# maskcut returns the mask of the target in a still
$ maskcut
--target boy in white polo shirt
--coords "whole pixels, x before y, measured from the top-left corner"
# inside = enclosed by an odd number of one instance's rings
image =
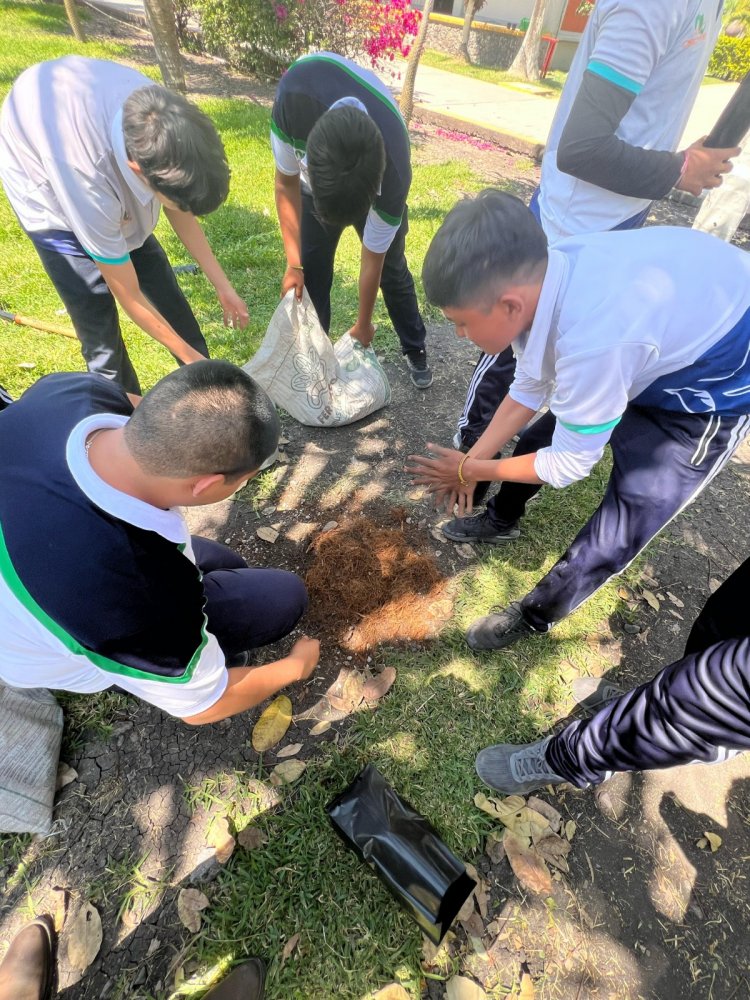
[[[71,56],[31,66],[16,80],[0,113],[0,179],[19,221],[33,243],[73,322],[89,370],[119,381],[126,391],[140,394],[138,380],[120,334],[116,300],[132,320],[185,364],[209,356],[205,340],[154,233],[162,204],[171,226],[216,289],[226,324],[244,327],[248,318],[246,306],[231,285],[212,252],[196,217],[214,211],[228,197],[229,171],[221,141],[211,121],[196,106],[130,68],[110,62]]]
[[[666,197],[673,187],[696,195],[720,185],[739,149],[705,149],[700,141],[681,151],[677,150],[721,26],[722,2],[713,0],[598,0],[589,18],[564,87],[546,145],[539,184],[530,205],[551,243],[580,234],[641,227],[653,202]],[[464,409],[458,422],[458,435],[463,446],[470,447],[483,431],[513,378],[514,360],[509,349],[497,356],[482,354],[472,376]],[[504,486],[497,506],[490,504],[490,517],[470,520],[448,530],[453,541],[502,543],[519,536],[517,523],[535,489]],[[551,418],[545,417],[525,432],[516,453],[534,451]]]
[[[595,590],[628,565],[650,540],[708,484],[750,431],[750,256],[703,233],[670,227],[572,237],[548,250],[546,237],[530,211],[515,197],[490,190],[454,206],[436,235],[424,260],[423,279],[426,295],[455,323],[457,332],[490,353],[512,344],[517,358],[516,377],[486,431],[466,454],[429,445],[436,458],[413,458],[412,470],[451,511],[457,501],[459,517],[470,510],[475,482],[501,481],[564,487],[587,476],[610,442],[613,454],[613,471],[602,503],[557,564],[523,600],[473,623],[466,638],[473,649],[501,649],[523,636],[546,631],[586,600]],[[545,403],[557,419],[551,439],[533,453],[497,460],[493,458]]]

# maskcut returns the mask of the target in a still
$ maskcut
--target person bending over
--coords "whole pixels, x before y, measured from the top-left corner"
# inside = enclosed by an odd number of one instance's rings
[[[286,658],[257,668],[247,666],[247,651],[279,640],[294,628],[308,605],[304,584],[293,572],[252,568],[226,545],[191,535],[179,508],[215,503],[230,496],[251,478],[277,446],[280,426],[272,402],[249,376],[228,362],[204,360],[175,370],[157,383],[136,407],[121,387],[97,374],[63,373],[43,377],[0,415],[0,463],[5,471],[0,511],[0,680],[13,687],[39,687],[83,693],[118,687],[193,725],[215,722],[247,710],[285,686],[311,676],[319,659],[318,641],[299,638]]]
[[[571,237],[548,249],[545,235],[529,209],[511,195],[489,190],[455,205],[432,241],[424,262],[423,279],[426,294],[456,326],[456,333],[491,353],[512,344],[517,357],[516,377],[485,432],[467,453],[429,445],[433,457],[412,456],[410,470],[450,510],[459,507],[452,526],[465,520],[477,481],[503,481],[505,485],[480,516],[511,524],[522,515],[527,495],[514,484],[549,484],[558,490],[586,477],[611,443],[613,467],[602,503],[555,566],[522,600],[476,621],[466,637],[473,649],[500,649],[525,636],[546,632],[627,565],[670,520],[685,508],[723,467],[750,430],[750,258],[742,251],[694,230],[663,227]],[[510,458],[493,458],[545,404],[554,416],[547,438],[526,454],[522,447]]]
[[[133,322],[170,351],[181,364],[209,356],[205,340],[154,231],[162,205],[174,231],[215,288],[226,325],[244,327],[249,319],[247,309],[215,258],[196,216],[212,213],[227,199],[230,177],[222,143],[210,119],[193,104],[132,69],[112,62],[69,56],[31,66],[15,82],[0,111],[0,180],[23,229],[31,240],[72,321],[88,370],[119,381],[126,391],[140,395],[139,382],[120,333],[117,302]]]
[[[408,230],[407,198],[412,178],[408,131],[390,91],[373,73],[334,53],[321,52],[298,59],[280,80],[272,110],[271,144],[276,166],[276,205],[287,262],[281,289],[283,296],[293,287],[299,298],[306,287],[323,328],[329,332],[331,315],[330,296],[336,250],[344,228],[352,224],[362,240],[358,316],[349,333],[365,347],[369,346],[375,334],[372,317],[379,286],[406,359],[413,384],[423,390],[433,383],[425,349],[426,330],[417,303],[414,282],[405,258],[405,241]]]

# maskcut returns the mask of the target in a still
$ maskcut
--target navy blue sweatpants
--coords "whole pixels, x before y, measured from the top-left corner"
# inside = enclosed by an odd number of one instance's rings
[[[655,678],[603,707],[592,718],[569,725],[547,745],[546,758],[554,771],[578,787],[600,783],[612,772],[666,768],[692,762],[711,763],[726,759],[732,752],[750,749],[750,620],[747,603],[750,590],[750,558],[744,562],[708,600],[691,631],[683,658],[662,670]]]
[[[303,582],[295,573],[277,569],[253,569],[235,552],[223,544],[198,536],[192,536],[192,545],[197,565],[203,574],[203,585],[206,597],[205,611],[209,630],[215,635],[224,654],[230,660],[242,653],[274,642],[284,637],[293,629],[307,608],[307,593]]]
[[[602,502],[558,562],[521,601],[524,617],[534,627],[544,632],[579,606],[612,577],[620,573],[670,521],[698,495],[726,463],[750,430],[750,416],[681,413],[630,403],[613,433],[610,442],[613,458],[613,467]]]

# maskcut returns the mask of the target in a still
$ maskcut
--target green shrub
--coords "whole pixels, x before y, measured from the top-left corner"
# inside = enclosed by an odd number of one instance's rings
[[[718,40],[708,66],[708,75],[724,80],[739,81],[750,71],[750,38],[740,38],[721,35]]]

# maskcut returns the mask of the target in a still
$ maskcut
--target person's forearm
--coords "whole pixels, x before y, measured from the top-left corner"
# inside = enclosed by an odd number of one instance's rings
[[[288,657],[279,661],[258,667],[235,667],[228,670],[229,680],[223,695],[213,706],[201,713],[182,719],[189,724],[198,725],[216,722],[234,716],[254,707],[284,687],[301,679],[299,660]]]
[[[218,290],[231,288],[231,284],[215,256],[209,244],[202,227],[194,215],[174,209],[165,208],[164,212],[176,234],[213,286]]]
[[[539,484],[545,482],[536,474],[535,467],[536,452],[530,454],[497,460],[466,458],[463,464],[462,473],[465,479],[471,482],[504,481],[533,484]]]
[[[183,363],[189,363],[203,359],[202,355],[187,343],[166,321],[154,308],[140,291],[134,295],[119,293],[113,290],[116,299],[133,322],[166,348]]]
[[[362,246],[358,292],[359,290],[359,302],[357,326],[363,329],[367,328],[371,322],[381,278],[385,254],[377,254]]]
[[[277,171],[275,186],[275,200],[280,229],[287,263],[291,267],[298,267],[302,264],[301,255],[301,221],[302,211],[300,177],[288,177]]]
[[[486,429],[477,441],[469,450],[469,455],[475,459],[491,459],[535,416],[536,411],[514,400],[510,395],[506,395]]]

